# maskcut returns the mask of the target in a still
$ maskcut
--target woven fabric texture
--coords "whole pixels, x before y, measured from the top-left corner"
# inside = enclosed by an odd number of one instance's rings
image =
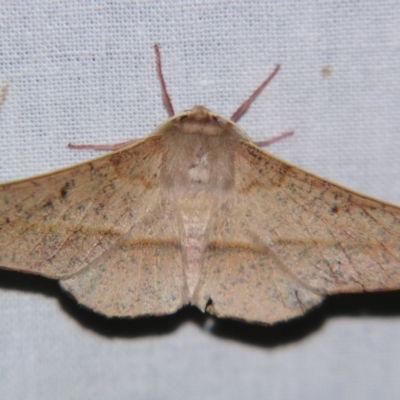
[[[46,172],[98,156],[94,151],[73,151],[65,147],[69,143],[115,143],[147,135],[168,116],[162,104],[152,44],[160,44],[166,81],[176,112],[202,104],[223,115],[229,116],[279,62],[283,69],[239,122],[254,140],[262,140],[292,128],[296,135],[274,145],[268,150],[303,168],[369,195],[400,204],[400,1],[277,1],[260,2],[235,1],[95,2],[0,2],[0,85],[7,86],[7,96],[0,110],[0,181],[6,181]],[[400,296],[375,296],[359,297],[333,300],[303,320],[272,327],[254,327],[230,321],[215,322],[190,307],[174,316],[133,321],[107,320],[79,307],[50,281],[20,274],[0,273],[0,397],[10,399],[245,399],[389,399],[400,398]]]

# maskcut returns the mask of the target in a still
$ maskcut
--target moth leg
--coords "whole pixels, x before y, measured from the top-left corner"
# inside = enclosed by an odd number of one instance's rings
[[[140,140],[141,140],[141,138],[137,138],[131,140],[119,143],[113,144],[74,144],[70,143],[69,142],[68,147],[72,149],[88,149],[106,151],[114,151],[128,146]]]
[[[157,74],[160,82],[163,102],[167,110],[169,116],[171,117],[175,115],[172,103],[169,95],[167,89],[162,70],[161,57],[158,44],[155,44],[154,46],[156,61]],[[106,151],[115,151],[130,145],[140,140],[140,138],[124,142],[113,144],[68,144],[68,147],[74,149],[88,149]]]
[[[156,59],[156,63],[157,73],[160,83],[161,87],[162,95],[163,102],[167,110],[169,117],[171,117],[175,115],[172,103],[166,87],[166,86],[162,70],[161,59],[161,57],[158,44],[155,44],[154,47]]]
[[[266,140],[254,142],[257,146],[263,147],[264,146],[268,146],[272,144],[288,137],[294,134],[294,131],[287,131],[278,135]]]
[[[232,114],[231,119],[232,121],[236,121],[245,113],[252,103],[280,70],[280,65],[278,64],[275,68],[269,75],[256,89],[242,105]],[[254,143],[260,147],[267,146],[281,140],[294,134],[294,131],[286,131],[276,136],[266,140],[255,142]]]
[[[278,64],[275,68],[269,75],[258,87],[240,107],[232,114],[231,119],[231,120],[236,122],[247,110],[251,104],[269,83],[274,77],[278,72],[280,69],[280,65]]]

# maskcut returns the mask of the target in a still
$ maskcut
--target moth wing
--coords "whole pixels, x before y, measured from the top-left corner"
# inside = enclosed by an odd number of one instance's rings
[[[175,235],[174,229],[177,225],[175,210],[166,204],[162,193],[150,190],[146,199],[149,215],[135,223],[129,231],[122,235],[106,250],[77,273],[67,277],[63,277],[60,281],[61,286],[75,297],[81,304],[108,316],[127,316],[134,317],[140,315],[160,315],[174,312],[187,302],[187,293],[179,242]]]
[[[174,312],[186,302],[185,282],[180,248],[175,206],[165,197],[160,176],[162,157],[160,137],[154,136],[126,149],[71,168],[34,178],[2,185],[0,187],[0,265],[13,270],[41,275],[60,280],[63,287],[74,295],[79,302],[105,315],[133,316],[145,314],[161,314]]]
[[[204,310],[208,306],[209,310],[217,315],[267,323],[272,323],[302,315],[308,309],[321,302],[326,295],[335,293],[391,290],[400,289],[400,208],[361,195],[315,176],[280,160],[249,143],[241,142],[235,154],[235,185],[225,203],[216,209],[214,218],[209,228],[209,244],[205,255],[203,272],[196,290],[195,303]]]

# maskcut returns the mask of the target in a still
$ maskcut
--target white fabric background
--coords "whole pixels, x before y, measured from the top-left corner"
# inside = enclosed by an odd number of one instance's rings
[[[149,134],[166,116],[155,71],[153,43],[160,43],[166,81],[177,112],[201,103],[224,115],[230,115],[278,62],[283,69],[239,122],[255,140],[294,128],[296,136],[271,146],[270,151],[308,170],[365,193],[400,204],[400,1],[319,1],[305,0],[256,2],[235,1],[125,2],[2,2],[0,16],[0,85],[11,79],[7,98],[0,112],[0,181],[5,181],[41,173],[94,157],[91,151],[71,151],[65,147],[68,142],[116,142]],[[3,271],[0,276],[0,381],[1,399],[240,399],[247,398],[292,399],[400,399],[400,295],[339,296],[301,320],[272,327],[255,327],[230,321],[214,322],[190,307],[170,317],[109,321],[77,306],[50,280]],[[332,74],[324,76],[321,70],[329,65]]]

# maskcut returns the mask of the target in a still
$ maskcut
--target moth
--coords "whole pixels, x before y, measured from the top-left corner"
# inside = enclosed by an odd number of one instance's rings
[[[391,290],[400,289],[400,208],[355,192],[320,178],[277,158],[258,147],[235,122],[277,71],[278,67],[229,120],[199,105],[188,111],[175,116],[164,82],[159,51],[156,45],[157,68],[165,105],[171,117],[146,138],[116,147],[116,151],[94,160],[37,177],[0,185],[0,264],[3,268],[41,275],[54,279],[81,304],[108,317],[129,317],[170,314],[189,303],[217,316],[268,324],[300,316],[323,301],[326,296],[337,293]]]

